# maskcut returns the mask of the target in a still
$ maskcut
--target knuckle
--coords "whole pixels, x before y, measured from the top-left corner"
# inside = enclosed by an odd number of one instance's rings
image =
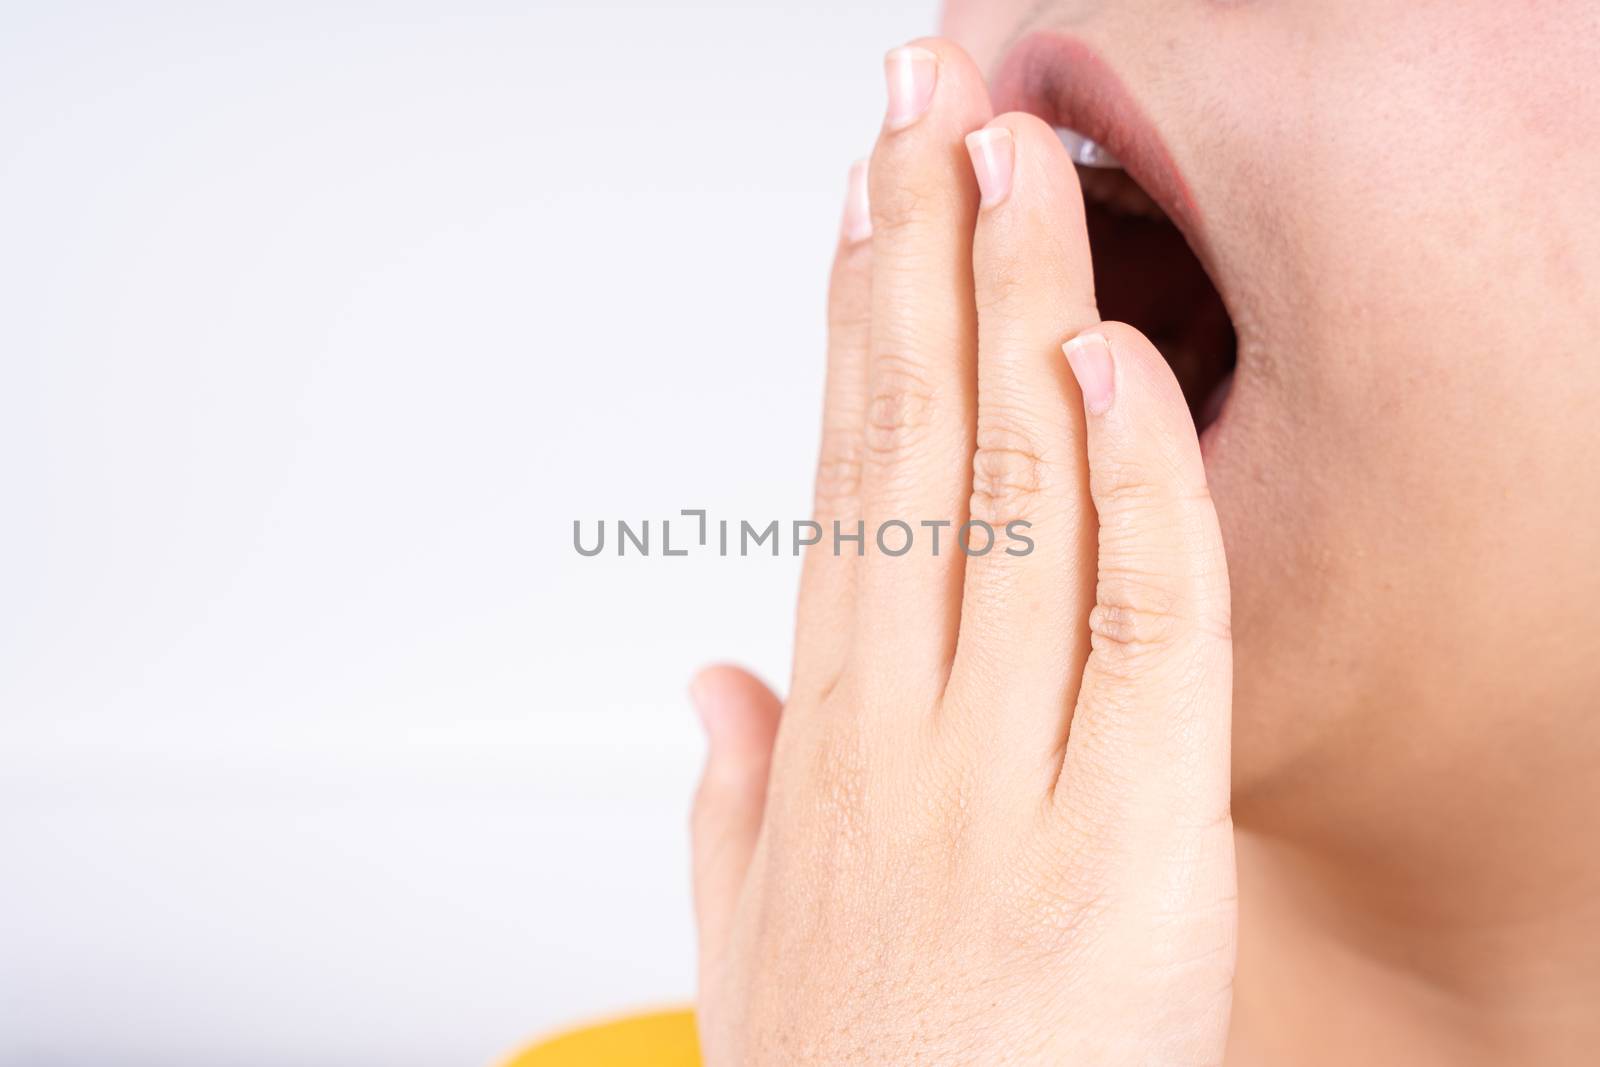
[[[1225,613],[1219,616],[1202,612],[1194,595],[1176,590],[1179,583],[1163,577],[1122,573],[1100,580],[1096,606],[1090,611],[1089,622],[1091,648],[1098,658],[1102,672],[1126,682],[1139,682],[1148,671],[1159,665],[1165,674],[1197,675],[1216,660],[1215,649],[1231,640]]]
[[[1016,428],[1017,419],[991,417],[979,425],[973,461],[972,488],[970,504],[971,517],[999,528],[1013,521],[1029,517],[1036,507],[1035,502],[1045,489],[1047,464],[1031,435]]]
[[[866,839],[869,804],[869,768],[864,740],[856,730],[842,724],[823,732],[814,743],[808,767],[810,810],[840,855],[848,855],[858,850]]]
[[[1057,966],[1080,955],[1095,942],[1095,928],[1108,908],[1106,898],[1088,894],[1077,897],[1061,892],[1053,883],[1045,882],[1039,885],[1026,884],[1004,902],[995,931],[1003,953],[1024,965],[1047,959]]]
[[[918,229],[949,217],[952,199],[947,191],[918,179],[914,167],[905,160],[891,157],[882,169],[893,172],[883,174],[883,180],[874,182],[870,195],[874,237],[887,237],[891,240],[905,231]],[[875,160],[874,173],[879,169]]]
[[[1142,609],[1125,605],[1109,605],[1101,602],[1090,611],[1089,624],[1092,644],[1095,649],[1118,649],[1125,653],[1147,652],[1169,647],[1181,632],[1185,623],[1180,617],[1165,611]]]
[[[992,257],[975,275],[975,305],[980,315],[1000,322],[1015,309],[1027,302],[1036,283],[1030,282],[1030,276],[1011,257]]]
[[[1228,581],[1214,508],[1206,488],[1186,492],[1167,481],[1130,476],[1119,479],[1109,491],[1104,487],[1094,496],[1101,523],[1099,542],[1101,565],[1097,588],[1097,604],[1089,616],[1092,645],[1132,659],[1187,643],[1231,640]]]
[[[1139,571],[1126,566],[1101,574],[1097,586],[1097,603],[1089,614],[1092,647],[1134,656],[1165,651],[1199,631],[1190,598],[1180,587],[1184,583],[1158,571]]]
[[[830,338],[835,344],[854,338],[864,337],[870,328],[871,316],[870,288],[863,270],[858,266],[841,263],[835,267],[830,286],[828,301],[828,326]]]
[[[915,814],[908,834],[918,840],[918,852],[943,865],[954,862],[974,845],[974,831],[979,829],[987,784],[971,757],[971,752],[958,744],[954,747],[936,747],[931,750],[921,771],[908,784],[911,798],[907,809]]]
[[[1092,494],[1101,510],[1146,510],[1162,506],[1171,502],[1176,494],[1166,473],[1147,464],[1129,460],[1105,461],[1092,465],[1090,474]]]
[[[874,386],[867,408],[863,446],[866,453],[879,460],[895,460],[914,446],[928,425],[933,402],[933,392],[920,368],[909,359],[895,355],[882,355],[877,358]]]
[[[1016,891],[1005,896],[1010,906],[1003,910],[999,933],[1013,950],[1026,958],[1041,957],[1057,961],[1070,960],[1094,948],[1114,906],[1109,872],[1119,860],[1107,844],[1078,833],[1067,833],[1025,852],[1018,875]]]
[[[863,447],[859,433],[835,429],[824,430],[821,452],[816,471],[814,495],[815,511],[818,516],[851,516],[856,512],[861,490]]]

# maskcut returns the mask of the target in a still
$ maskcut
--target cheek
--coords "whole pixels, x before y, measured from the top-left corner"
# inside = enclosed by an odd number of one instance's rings
[[[1551,687],[1548,706],[1561,706],[1600,683],[1600,664],[1577,651],[1578,636],[1600,632],[1599,489],[1591,458],[1600,452],[1600,368],[1583,340],[1585,307],[1550,296],[1565,269],[1530,244],[1523,216],[1482,200],[1458,197],[1405,204],[1398,214],[1346,213],[1342,227],[1301,229],[1294,270],[1279,270],[1281,310],[1266,340],[1269,371],[1253,380],[1212,478],[1229,555],[1235,610],[1238,762],[1241,784],[1370,760],[1402,716],[1406,733],[1425,730],[1445,750],[1472,729],[1517,733],[1516,713],[1529,703],[1530,678]]]

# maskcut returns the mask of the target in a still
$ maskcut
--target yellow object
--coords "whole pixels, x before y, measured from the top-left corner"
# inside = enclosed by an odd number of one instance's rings
[[[585,1027],[541,1042],[514,1055],[503,1067],[701,1067],[693,1013],[687,1009],[637,1015]]]

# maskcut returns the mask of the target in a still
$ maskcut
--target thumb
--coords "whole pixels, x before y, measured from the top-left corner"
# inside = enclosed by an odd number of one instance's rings
[[[690,684],[690,697],[708,736],[708,754],[693,805],[691,824],[695,908],[702,965],[722,949],[761,824],[771,757],[781,706],[780,701],[765,684],[748,672],[732,666],[715,666],[703,669]]]

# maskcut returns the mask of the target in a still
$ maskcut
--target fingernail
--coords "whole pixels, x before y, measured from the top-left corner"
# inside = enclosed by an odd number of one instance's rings
[[[910,126],[926,112],[931,102],[937,77],[938,64],[937,57],[926,49],[908,46],[892,50],[886,57],[885,64],[888,92],[887,126],[893,131]]]
[[[970,133],[965,140],[980,189],[982,206],[989,207],[1003,201],[1010,192],[1014,167],[1015,147],[1011,131],[1004,127],[990,127]]]
[[[872,233],[872,227],[868,194],[868,166],[865,160],[855,162],[850,168],[843,216],[842,231],[843,239],[848,243],[854,244],[869,238]]]
[[[1063,345],[1063,350],[1081,390],[1087,411],[1093,415],[1100,415],[1109,410],[1113,402],[1115,390],[1115,377],[1112,353],[1107,339],[1099,333],[1090,332],[1075,337]]]

